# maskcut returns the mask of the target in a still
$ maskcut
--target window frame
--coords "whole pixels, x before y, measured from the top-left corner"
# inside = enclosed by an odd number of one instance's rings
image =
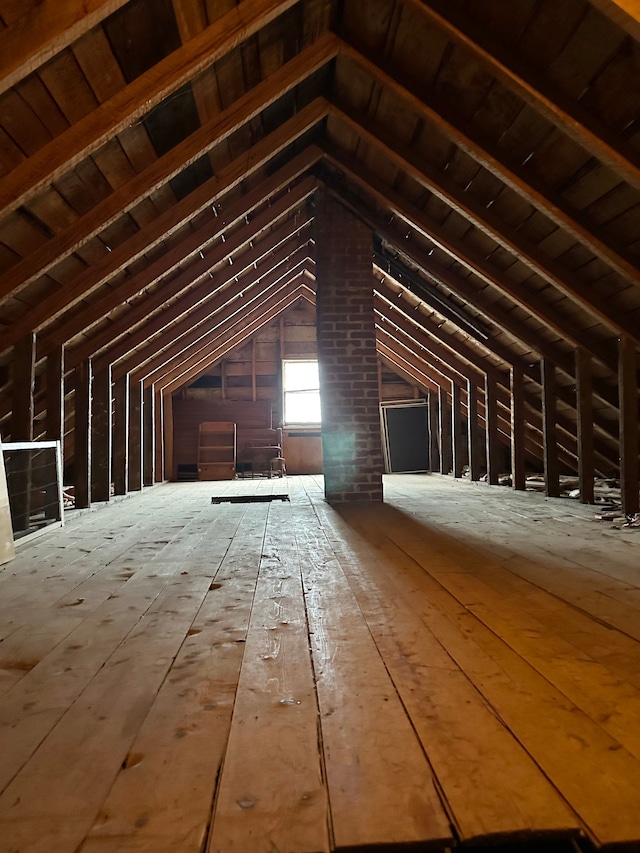
[[[281,359],[282,389],[282,421],[283,427],[289,428],[312,429],[318,429],[321,425],[321,413],[319,420],[308,421],[300,420],[287,420],[287,396],[316,390],[315,388],[287,390],[286,385],[286,364],[312,363],[316,365],[318,369],[318,385],[317,389],[319,407],[321,405],[320,396],[319,361],[317,357],[299,356],[301,357],[289,357]]]

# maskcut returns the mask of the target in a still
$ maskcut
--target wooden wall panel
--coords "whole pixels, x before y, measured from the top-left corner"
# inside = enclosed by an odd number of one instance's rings
[[[271,428],[271,405],[269,400],[250,401],[222,400],[213,401],[173,398],[174,461],[177,477],[195,475],[197,465],[198,427],[202,421],[218,421],[233,422],[243,428]]]
[[[306,432],[302,430],[283,430],[283,453],[286,463],[288,474],[315,474],[322,473],[323,467],[322,446],[321,435],[319,431]]]

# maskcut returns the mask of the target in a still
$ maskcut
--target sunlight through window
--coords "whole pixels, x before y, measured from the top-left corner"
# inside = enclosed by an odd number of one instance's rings
[[[319,377],[317,360],[284,360],[283,365],[284,423],[289,424],[319,424],[321,420]]]

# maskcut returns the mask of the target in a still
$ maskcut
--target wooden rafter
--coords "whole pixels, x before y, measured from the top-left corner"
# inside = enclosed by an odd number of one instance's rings
[[[184,275],[182,290],[172,288],[174,282],[170,282],[164,289],[145,300],[138,306],[132,316],[123,321],[123,325],[139,322],[153,311],[160,309],[168,300],[170,296],[176,296],[182,292],[189,290],[190,286],[195,286],[185,298],[197,305],[196,300],[206,291],[218,293],[219,288],[210,279],[206,269],[199,278],[193,276],[193,270]],[[293,231],[285,224],[274,232],[272,238],[264,241],[250,253],[243,255],[241,260],[230,274],[226,272],[220,281],[223,300],[230,298],[230,293],[224,291],[225,285],[236,277],[240,278],[244,273],[253,269],[261,261],[285,243],[289,244],[286,251],[291,252],[290,241],[309,225],[311,218],[307,216],[302,218]],[[200,278],[204,279],[202,285],[197,286]]]
[[[591,292],[587,296],[584,285],[554,259],[547,256],[514,229],[501,221],[488,209],[465,194],[442,174],[421,164],[408,148],[397,141],[391,139],[390,135],[363,116],[354,116],[332,105],[331,113],[356,131],[360,137],[427,189],[536,273],[542,276],[576,304],[615,332],[628,334],[640,342],[640,333],[635,322],[627,316],[613,310],[610,304]],[[634,281],[640,286],[640,269]]]
[[[215,220],[216,228],[209,223],[191,234],[140,272],[80,312],[74,312],[61,327],[53,331],[47,338],[53,343],[66,341],[89,328],[124,301],[137,295],[153,284],[175,272],[185,263],[192,260],[194,265],[186,268],[179,275],[180,281],[172,280],[163,291],[169,295],[174,295],[179,292],[181,287],[192,285],[199,271],[207,274],[218,264],[225,262],[230,255],[250,242],[259,238],[263,231],[276,224],[280,217],[289,214],[292,200],[302,201],[305,196],[298,196],[296,189],[264,212],[260,214],[224,242],[211,247],[211,243],[220,239],[225,230],[234,226],[244,219],[252,215],[255,209],[294,180],[316,160],[315,154],[310,152],[295,159],[276,174],[224,209],[224,213]],[[129,316],[134,317],[134,310]]]
[[[547,342],[523,326],[517,324],[509,313],[469,285],[465,279],[421,251],[418,247],[412,246],[410,250],[415,261],[423,270],[427,270],[430,278],[442,285],[461,299],[471,305],[492,323],[515,340],[519,341],[535,353],[549,358],[569,376],[573,378],[575,369],[572,359],[568,358],[552,344]],[[375,230],[393,245],[401,245],[404,240],[385,221],[372,215],[364,206],[351,200],[350,203],[358,214],[372,225]],[[617,396],[606,390],[597,387],[593,390],[597,398],[611,408],[617,407]],[[507,360],[507,354],[497,346],[495,340],[488,340],[482,343]]]
[[[305,274],[303,270],[296,274],[289,275],[282,278],[275,277],[268,287],[251,289],[246,295],[240,295],[238,299],[225,303],[213,314],[206,312],[198,316],[199,323],[192,327],[189,322],[177,324],[175,335],[165,348],[154,353],[155,347],[146,352],[132,354],[130,365],[119,365],[116,374],[128,369],[144,380],[146,385],[152,384],[161,380],[167,363],[179,359],[193,359],[210,344],[215,342],[254,318],[260,316],[265,306],[271,306],[279,301],[283,293],[288,293],[294,280]],[[133,366],[134,361],[138,361],[138,367]]]
[[[383,86],[412,107],[419,116],[434,126],[466,153],[532,205],[542,212],[553,222],[583,244],[619,274],[632,280],[638,274],[636,265],[610,246],[605,239],[597,235],[581,214],[568,208],[565,203],[547,188],[541,187],[533,177],[516,164],[508,163],[506,153],[488,141],[479,139],[476,131],[470,123],[448,115],[449,110],[444,110],[441,104],[431,103],[425,94],[418,95],[413,91],[409,82],[403,82],[369,58],[343,41],[340,52],[369,74],[375,82]]]
[[[336,41],[330,38],[322,39],[300,54],[221,113],[210,120],[183,141],[113,192],[77,220],[69,225],[9,270],[0,280],[0,299],[10,294],[15,296],[29,283],[65,258],[85,242],[92,238],[211,149],[254,118],[275,100],[285,94],[333,58],[337,50]],[[323,102],[319,101],[304,111],[306,116],[313,117],[315,123],[324,117]],[[272,157],[275,132],[268,143],[263,143],[262,149],[268,148]],[[306,125],[306,120],[298,118],[298,124]],[[225,170],[226,175],[233,172],[229,165]],[[110,259],[109,267],[113,270],[114,260]],[[111,250],[105,247],[104,252],[107,257]],[[170,210],[162,219],[169,218]],[[290,124],[286,130],[294,130]],[[241,161],[246,164],[246,157]]]
[[[32,6],[0,32],[0,93],[10,88],[114,12],[130,0],[85,0],[81,4],[70,0],[45,0]]]
[[[300,258],[296,264],[290,268],[265,270],[256,277],[243,276],[237,283],[234,279],[213,298],[209,299],[198,305],[192,305],[188,293],[180,308],[181,315],[170,324],[166,324],[159,330],[162,334],[162,340],[143,338],[147,343],[139,349],[131,350],[124,361],[118,365],[114,372],[115,377],[133,370],[140,371],[144,364],[151,373],[153,368],[149,363],[161,363],[170,347],[190,347],[202,333],[202,328],[213,320],[221,322],[246,310],[248,306],[254,306],[256,301],[267,296],[274,290],[287,283],[303,269],[305,258]],[[152,332],[149,323],[142,327],[141,334]]]
[[[208,276],[216,264],[224,264],[233,254],[270,229],[281,217],[285,217],[296,204],[301,204],[315,189],[315,178],[307,178],[265,212],[260,214],[249,224],[235,232],[227,241],[217,244],[213,250],[203,257],[197,256],[177,278],[168,283],[164,292],[175,296],[184,288],[195,284],[200,279]],[[82,313],[81,326],[76,318],[71,318],[70,322],[77,332],[89,328],[91,324],[102,318],[106,313],[139,293],[146,286],[134,277],[124,282]],[[52,344],[67,340],[71,330],[68,326],[49,339]],[[179,263],[181,259],[179,251],[175,260]],[[246,257],[243,262],[247,263]]]
[[[378,293],[376,297],[376,305],[386,305],[384,313],[390,320],[415,339],[417,346],[424,345],[428,352],[434,351],[442,359],[453,365],[462,357],[471,365],[475,375],[459,368],[459,372],[472,377],[473,381],[478,385],[479,373],[492,375],[495,379],[498,393],[498,400],[505,410],[509,409],[511,388],[509,380],[505,374],[484,361],[479,353],[456,338],[448,335],[436,322],[414,312],[405,314],[390,288],[385,286],[384,294]],[[596,426],[600,442],[599,453],[600,461],[610,466],[616,463],[614,437],[599,424],[595,425],[592,420],[592,428]],[[541,380],[540,372],[521,360],[515,360],[510,371],[517,371],[541,388]],[[557,398],[571,408],[576,408],[576,401],[573,395],[557,387]],[[566,416],[558,414],[558,424],[563,428],[565,436],[571,435],[573,424]],[[537,405],[532,394],[523,395],[527,399],[530,409],[536,409]],[[435,351],[428,342],[429,337],[443,345]],[[576,448],[572,447],[571,452],[575,453]],[[491,348],[494,342],[488,342]]]
[[[8,347],[21,328],[39,328],[51,318],[59,315],[100,285],[157,245],[222,196],[236,186],[317,122],[327,106],[317,109],[311,104],[309,109],[302,111],[278,130],[252,148],[247,154],[237,159],[178,203],[111,252],[105,254],[104,260],[78,276],[62,290],[58,291],[30,310],[29,315],[14,325],[3,342]],[[314,161],[316,153],[310,146],[306,165]],[[296,160],[294,167],[301,163]]]
[[[188,290],[182,298],[165,306],[151,316],[142,312],[136,312],[136,316],[132,318],[126,313],[100,335],[94,336],[76,348],[70,349],[68,358],[70,365],[82,358],[86,352],[94,352],[109,346],[94,359],[97,366],[107,363],[114,363],[125,357],[133,350],[188,314],[194,309],[206,305],[213,311],[217,300],[233,299],[245,288],[280,270],[284,274],[291,271],[308,258],[309,248],[307,244],[292,252],[291,246],[285,243],[264,258],[260,262],[236,279],[235,273],[230,273],[229,278],[222,282],[218,282],[213,291],[207,281],[195,288]],[[274,241],[276,245],[282,239],[279,234]],[[301,232],[294,232],[293,237],[298,237]]]
[[[449,237],[440,226],[408,202],[399,194],[351,158],[332,150],[326,152],[341,170],[376,199],[379,204],[391,211],[424,235],[453,259],[510,298],[562,337],[571,341],[577,346],[584,346],[613,373],[617,369],[614,355],[598,345],[575,324],[567,318],[562,318],[538,296],[523,285],[509,280],[477,252],[465,246],[461,240]]]
[[[195,380],[207,370],[208,366],[220,359],[227,353],[247,340],[260,328],[270,322],[308,290],[307,285],[294,282],[286,290],[280,292],[270,305],[263,303],[255,317],[244,322],[227,336],[216,334],[213,339],[192,355],[185,359],[181,358],[175,359],[173,364],[167,363],[155,380],[162,389],[162,393],[166,395]]]
[[[626,31],[636,40],[640,39],[640,0],[591,0],[592,4],[596,7],[604,14]]]
[[[243,0],[240,4],[150,69],[57,137],[10,173],[0,184],[0,211],[6,212],[24,202],[26,198],[61,175],[150,110],[165,98],[295,4],[299,0]]]
[[[410,385],[415,385],[426,393],[437,390],[437,384],[425,375],[415,376],[406,366],[401,363],[395,363],[388,354],[389,351],[383,353],[383,348],[379,346],[377,348],[381,362],[385,365],[392,371],[396,373]]]
[[[468,51],[485,66],[504,84],[593,156],[617,173],[621,179],[640,190],[640,169],[636,154],[624,141],[610,132],[607,127],[575,101],[571,100],[556,86],[514,52],[509,50],[487,31],[474,27],[468,17],[457,14],[452,4],[427,4],[421,0],[403,0],[404,4],[417,11],[442,30],[454,41]],[[594,0],[594,4],[615,19],[617,12],[618,22],[624,26],[623,20],[631,21],[636,28],[636,38],[640,36],[640,3],[636,0]]]
[[[388,306],[376,302],[376,323],[381,334],[399,336],[412,342],[417,356],[423,359],[428,359],[430,364],[438,369],[441,373],[460,387],[466,386],[466,379],[472,379],[478,386],[484,381],[484,377],[475,367],[463,362],[445,351],[437,342],[427,336],[424,332],[410,326],[405,319],[388,310]]]

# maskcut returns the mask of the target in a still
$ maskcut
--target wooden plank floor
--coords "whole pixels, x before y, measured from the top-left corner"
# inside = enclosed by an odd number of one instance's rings
[[[15,560],[0,571],[0,853],[328,853],[333,850],[445,850],[468,844],[516,850],[640,849],[640,531],[614,530],[576,502],[429,475],[387,476],[384,505],[332,509],[323,501],[321,477],[162,485],[83,515],[70,513],[67,526],[21,547]],[[211,496],[284,493],[291,501],[211,504]]]

